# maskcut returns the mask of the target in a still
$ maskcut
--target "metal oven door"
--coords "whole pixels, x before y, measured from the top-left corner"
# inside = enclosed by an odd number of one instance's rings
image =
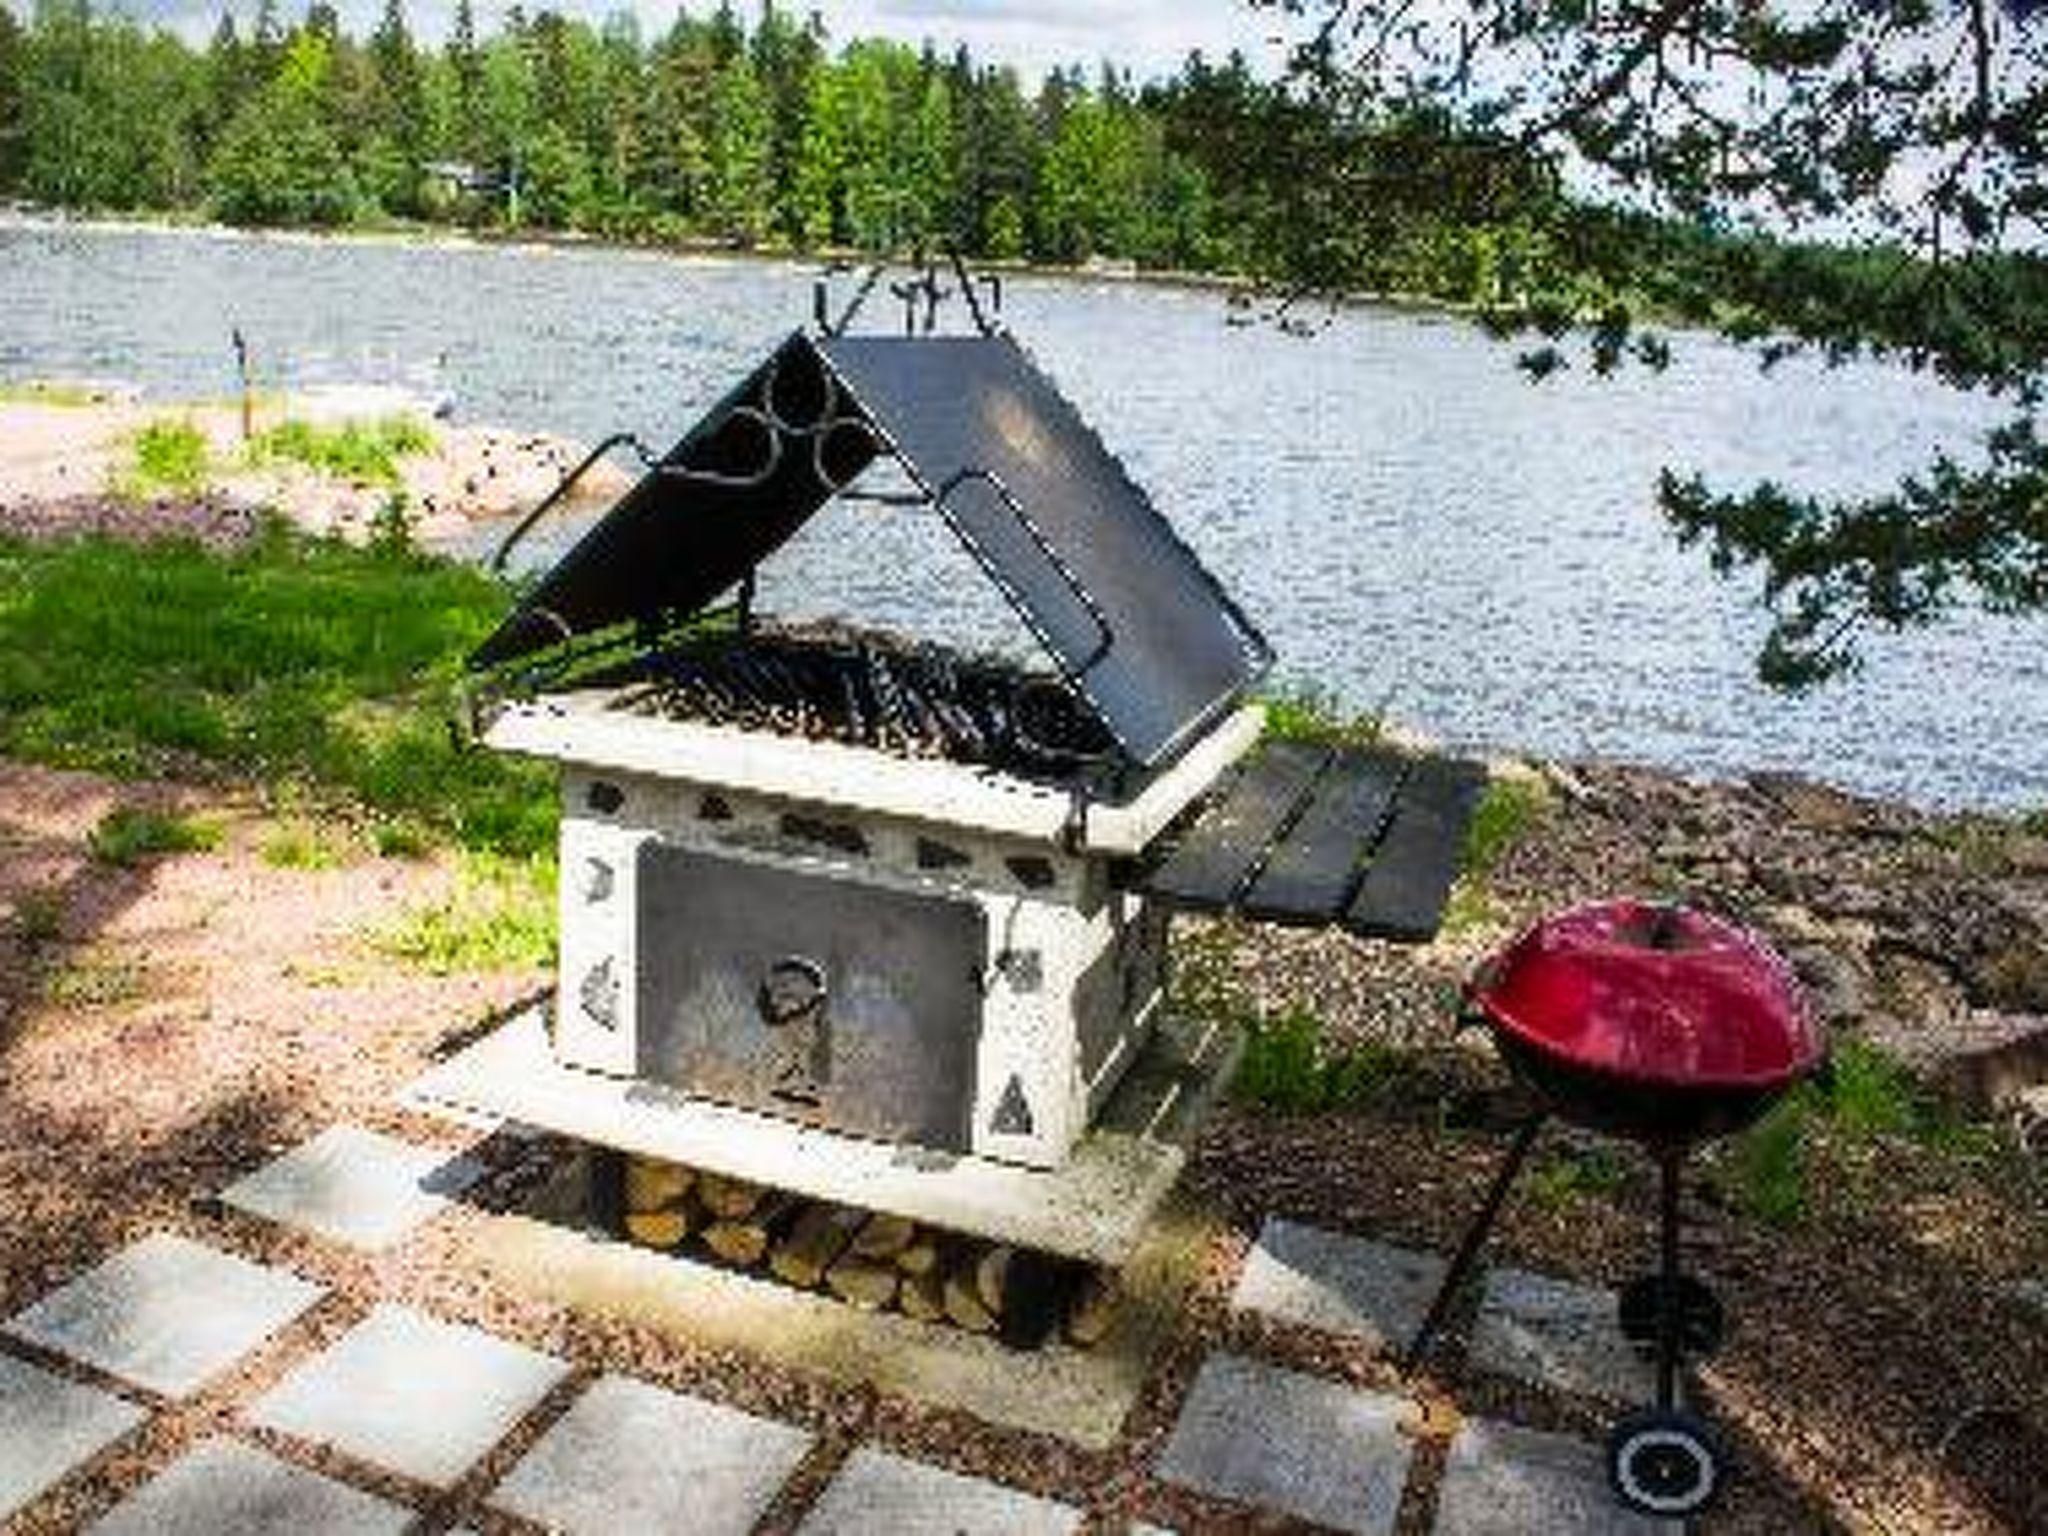
[[[788,866],[720,855],[665,842],[649,842],[638,850],[637,989],[638,1075],[711,1097],[851,1132],[964,1152],[970,1145],[987,921],[979,905],[961,898],[897,888],[810,866]]]

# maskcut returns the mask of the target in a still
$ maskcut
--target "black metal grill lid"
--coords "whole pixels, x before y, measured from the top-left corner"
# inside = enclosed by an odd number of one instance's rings
[[[1163,762],[1208,728],[1271,664],[1266,643],[1068,402],[1007,335],[813,338],[798,332],[725,398],[552,568],[469,660],[472,668],[495,665],[616,624],[682,619],[734,587],[879,454],[892,454],[937,507],[1131,761],[1147,768]]]

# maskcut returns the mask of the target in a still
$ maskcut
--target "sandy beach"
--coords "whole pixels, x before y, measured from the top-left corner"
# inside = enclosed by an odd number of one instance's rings
[[[253,397],[246,437],[240,401],[151,402],[121,385],[54,382],[0,386],[0,521],[15,521],[32,510],[109,501],[131,503],[139,513],[160,496],[135,474],[137,435],[159,423],[187,423],[205,438],[206,466],[199,498],[231,512],[269,509],[305,531],[361,540],[397,490],[414,537],[428,544],[459,534],[472,520],[502,517],[532,508],[583,458],[587,446],[553,435],[435,419],[435,402],[401,389],[375,385],[338,386]],[[433,446],[396,458],[397,485],[340,477],[276,455],[252,451],[252,440],[289,421],[326,429],[398,419],[425,425]],[[586,503],[614,498],[627,482],[625,471],[601,461],[578,482],[576,498]]]

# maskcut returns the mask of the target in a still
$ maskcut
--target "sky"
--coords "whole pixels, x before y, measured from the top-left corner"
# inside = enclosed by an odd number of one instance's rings
[[[979,60],[1013,65],[1033,82],[1056,64],[1081,64],[1091,73],[1106,58],[1142,79],[1171,74],[1195,47],[1217,57],[1239,47],[1262,73],[1277,72],[1285,19],[1273,10],[1256,10],[1241,0],[892,0],[781,0],[787,10],[820,12],[834,47],[858,36],[886,36],[917,46],[929,39],[946,52],[964,41]],[[124,11],[145,23],[163,23],[195,43],[205,40],[225,7],[245,26],[255,13],[258,0],[103,0],[103,9]],[[667,28],[676,13],[675,0],[526,0],[529,12],[550,8],[595,21],[622,9],[634,10],[650,36]],[[455,0],[405,0],[406,15],[416,35],[434,42],[444,37]],[[366,35],[382,12],[384,0],[334,0],[347,30]],[[472,0],[481,31],[493,31],[509,0]],[[278,0],[278,10],[288,18],[303,13],[305,0]],[[718,0],[685,0],[692,15],[709,15]],[[751,22],[756,0],[735,0],[738,11]]]

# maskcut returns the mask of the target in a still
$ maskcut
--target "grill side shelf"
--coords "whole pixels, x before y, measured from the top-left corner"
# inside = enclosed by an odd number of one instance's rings
[[[1355,898],[1344,914],[1344,926],[1358,935],[1416,942],[1429,940],[1437,932],[1456,872],[1465,831],[1488,779],[1483,765],[1467,761],[1431,757],[1419,762],[1410,776]]]
[[[1263,866],[1277,842],[1301,812],[1330,756],[1327,750],[1284,741],[1261,750],[1243,764],[1216,796],[1201,807],[1188,831],[1143,882],[1144,889],[1170,903],[1197,910],[1226,910],[1232,907]]]
[[[1481,764],[1439,757],[1411,758],[1387,748],[1329,749],[1285,742],[1260,748],[1124,876],[1131,887],[1177,910],[1239,914],[1256,920],[1298,926],[1341,925],[1362,936],[1418,942],[1432,938],[1440,925],[1467,826],[1487,777]]]
[[[1247,916],[1272,922],[1319,925],[1336,921],[1360,884],[1361,868],[1385,830],[1412,765],[1410,760],[1388,749],[1348,749],[1333,756],[1289,834],[1272,851],[1244,896],[1241,907]]]

